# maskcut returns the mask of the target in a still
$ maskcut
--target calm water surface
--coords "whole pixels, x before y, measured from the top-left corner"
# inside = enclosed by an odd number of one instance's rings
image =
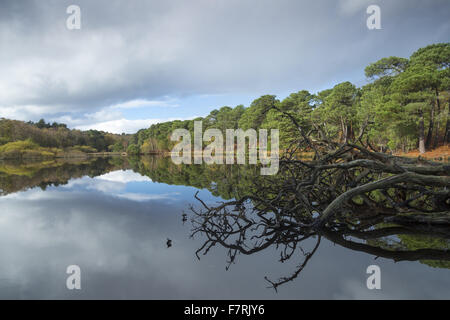
[[[188,204],[198,205],[192,195],[200,189],[199,197],[210,203],[229,197],[236,181],[230,181],[211,172],[186,172],[173,167],[165,160],[150,158],[131,162],[121,159],[105,159],[75,163],[0,163],[0,299],[77,299],[81,298],[158,299],[298,299],[321,298],[341,299],[414,298],[450,298],[450,271],[445,263],[440,269],[418,261],[398,263],[347,249],[323,240],[319,249],[297,279],[280,287],[277,293],[268,287],[265,276],[274,279],[287,275],[303,260],[295,259],[287,263],[279,263],[279,253],[272,247],[253,255],[239,255],[229,270],[225,270],[227,257],[225,248],[215,247],[199,261],[194,254],[205,239],[201,237],[190,238],[191,225],[189,220],[183,223],[182,212],[189,214]],[[379,265],[382,272],[382,290],[368,290],[366,286],[366,268],[373,263]],[[67,290],[66,285],[66,267],[74,264],[81,267],[81,290]],[[172,246],[168,248],[165,241],[172,239]]]

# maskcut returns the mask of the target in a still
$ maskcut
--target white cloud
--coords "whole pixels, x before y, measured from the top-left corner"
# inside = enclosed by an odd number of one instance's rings
[[[147,119],[131,120],[123,118],[122,119],[93,123],[85,125],[81,125],[75,126],[75,129],[84,130],[88,130],[93,129],[113,133],[119,134],[124,133],[136,133],[139,129],[146,128],[153,124],[167,121],[171,121],[180,118],[155,119]]]
[[[120,193],[114,195],[120,198],[124,198],[132,201],[141,202],[149,201],[154,200],[176,200],[179,193],[174,193],[156,194],[152,194],[132,193]]]
[[[132,100],[122,103],[103,108],[96,112],[90,113],[85,113],[81,116],[79,116],[75,113],[66,114],[62,116],[50,118],[54,121],[67,124],[69,127],[82,130],[95,129],[118,134],[125,133],[135,133],[140,129],[147,128],[151,125],[156,123],[178,119],[179,120],[184,120],[181,118],[164,118],[131,120],[126,118],[120,109],[144,108],[153,107],[178,107],[178,104],[175,103],[176,99],[169,99],[165,100],[156,100],[152,101],[148,100]],[[12,114],[17,115],[15,112],[5,116],[10,118]],[[17,117],[12,117],[13,119],[20,119]],[[184,118],[186,119],[190,119],[195,117]]]
[[[180,104],[176,104],[174,100],[166,100],[168,101],[160,100],[151,100],[141,99],[137,99],[135,100],[131,100],[126,102],[113,105],[111,108],[116,109],[130,109],[134,108],[153,107],[178,107],[179,105]]]
[[[153,181],[149,178],[150,177],[144,176],[131,170],[127,170],[125,171],[116,171],[107,173],[100,176],[95,177],[95,179],[99,180],[103,180],[117,182],[125,183],[134,182],[149,182]]]
[[[141,202],[157,200],[171,200],[176,201],[179,194],[178,192],[160,193],[147,193],[127,192],[126,187],[128,183],[135,182],[152,182],[152,180],[146,176],[144,176],[131,170],[119,170],[111,172],[92,178],[85,177],[80,179],[72,179],[67,185],[61,186],[65,189],[79,188],[83,190],[93,190],[119,198],[127,199],[131,201]],[[36,196],[40,196],[42,194],[37,192],[34,196],[29,195],[25,197],[22,195],[21,197],[28,200],[37,200]],[[53,198],[56,195],[56,191],[52,193]]]
[[[65,109],[61,106],[49,106],[27,105],[14,105],[10,106],[0,105],[0,117],[9,118],[11,119],[27,121],[31,119],[40,119],[43,114],[49,115],[61,112],[61,110]]]

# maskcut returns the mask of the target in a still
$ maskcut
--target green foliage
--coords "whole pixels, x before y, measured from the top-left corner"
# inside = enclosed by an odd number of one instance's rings
[[[274,95],[265,95],[255,100],[251,103],[250,107],[246,109],[239,120],[238,125],[240,129],[246,130],[251,128],[254,129],[259,129],[264,120],[266,116],[266,114],[272,106],[277,106],[279,102]]]
[[[392,56],[387,58],[383,58],[374,63],[371,64],[365,68],[365,73],[366,77],[371,78],[376,78],[376,77],[380,78],[388,76],[393,76],[397,75],[402,72],[406,69],[409,63],[408,59],[397,57]]]
[[[428,46],[420,49],[413,53],[409,59],[394,57],[380,59],[366,68],[366,76],[376,81],[362,88],[361,107],[358,113],[359,121],[363,121],[364,118],[371,119],[372,124],[369,130],[369,136],[372,142],[381,147],[387,147],[394,151],[400,149],[404,151],[415,148],[419,146],[422,152],[426,151],[424,146],[436,146],[446,134],[449,127],[449,121],[448,112],[445,108],[445,103],[449,109],[449,102],[450,76],[449,72],[450,58],[450,43],[441,43]]]
[[[24,141],[10,142],[0,147],[0,153],[10,152],[16,150],[29,150],[38,149],[39,147],[38,145],[30,140],[26,140]]]
[[[79,151],[85,153],[94,153],[98,152],[98,150],[90,146],[82,146],[76,145],[78,146],[75,146],[68,148],[68,151]]]
[[[437,237],[412,235],[398,235],[400,241],[400,245],[399,243],[401,249],[412,250],[428,249],[449,250],[450,246],[450,240]],[[420,262],[435,268],[445,268],[450,269],[450,261],[428,260],[421,260]]]
[[[130,145],[129,145],[127,149],[127,153],[131,155],[138,155],[140,154],[140,150],[139,146],[135,145],[136,144],[132,144]]]
[[[336,85],[333,89],[320,93],[318,98],[316,100],[317,104],[314,113],[316,125],[321,127],[323,134],[330,139],[339,140],[343,142],[347,142],[350,139],[354,138],[356,130],[358,126],[357,119],[357,112],[360,102],[360,90],[351,83],[349,82],[344,82]]]
[[[437,44],[433,44],[423,48],[419,49],[411,55],[410,59],[413,64],[427,65],[431,66],[436,69],[441,70],[450,67],[450,43],[439,43]]]
[[[125,149],[124,144],[120,141],[119,141],[114,144],[109,146],[108,149],[113,152],[121,152],[125,151]]]
[[[5,137],[0,137],[0,146],[5,144],[9,142],[11,141],[7,138]]]
[[[52,124],[47,123],[42,119],[36,123],[30,122],[26,123],[21,121],[2,119],[0,121],[0,146],[10,142],[31,141],[37,145],[44,148],[56,148],[61,149],[65,152],[81,152],[85,153],[109,151],[108,147],[112,145],[116,147],[121,146],[121,151],[125,150],[128,145],[129,141],[132,137],[131,135],[119,135],[93,130],[86,131],[74,130],[69,130],[65,124],[54,123]]]
[[[280,149],[288,149],[297,141],[299,134],[298,129],[287,115],[282,112],[284,112],[292,116],[301,127],[305,130],[311,129],[312,102],[314,97],[308,91],[304,90],[296,93],[293,93],[280,102],[276,102],[276,106],[281,110],[273,109],[267,112],[264,120],[260,128],[269,129],[279,129],[280,133]]]
[[[48,158],[55,157],[60,150],[55,148],[45,148],[41,147],[35,143],[30,140],[26,140],[24,141],[20,141],[10,142],[1,146],[0,147],[0,159],[36,158]]]

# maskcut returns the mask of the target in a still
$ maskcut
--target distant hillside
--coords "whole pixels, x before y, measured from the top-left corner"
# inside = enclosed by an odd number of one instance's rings
[[[131,135],[118,135],[95,130],[84,131],[68,129],[65,124],[55,123],[51,124],[41,120],[36,123],[0,118],[0,159],[31,158],[49,158],[69,154],[74,155],[82,153],[105,152],[111,151],[118,152],[126,151]]]

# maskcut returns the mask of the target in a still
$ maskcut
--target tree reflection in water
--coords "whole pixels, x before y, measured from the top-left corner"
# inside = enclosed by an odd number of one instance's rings
[[[228,249],[227,269],[234,263],[238,254],[250,255],[274,246],[280,251],[280,263],[300,256],[302,260],[292,273],[277,280],[266,279],[275,290],[281,285],[297,278],[319,248],[322,238],[349,249],[397,261],[420,261],[434,267],[450,268],[450,211],[448,165],[395,157],[370,151],[361,146],[345,144],[331,152],[316,153],[314,161],[303,161],[295,157],[295,152],[286,154],[282,161],[279,174],[271,177],[254,176],[251,191],[232,200],[213,205],[208,204],[195,195],[201,206],[191,206],[193,231],[192,237],[200,235],[207,239],[195,254],[206,254],[217,244]],[[315,243],[311,250],[307,252],[302,246],[312,239]]]
[[[201,236],[203,241],[196,255],[207,254],[214,245],[220,245],[228,249],[227,269],[235,261],[238,254],[249,255],[270,248],[278,248],[281,262],[298,260],[298,265],[292,273],[277,280],[267,279],[273,288],[296,278],[320,249],[321,240],[326,239],[346,248],[397,261],[419,261],[432,267],[450,268],[450,237],[448,165],[393,157],[369,151],[360,147],[348,144],[335,148],[332,153],[324,153],[309,161],[298,160],[294,154],[286,154],[281,160],[279,173],[275,176],[260,176],[256,166],[204,165],[174,165],[169,158],[162,157],[120,158],[97,158],[79,161],[57,161],[24,163],[0,162],[0,196],[35,187],[43,188],[66,184],[72,179],[87,176],[93,177],[117,170],[132,170],[148,177],[153,181],[174,185],[192,186],[199,189],[208,189],[213,195],[222,198],[223,202],[216,205],[206,203],[196,195],[200,205],[191,206],[191,215],[182,217],[184,221],[191,220],[193,225],[192,236]]]

